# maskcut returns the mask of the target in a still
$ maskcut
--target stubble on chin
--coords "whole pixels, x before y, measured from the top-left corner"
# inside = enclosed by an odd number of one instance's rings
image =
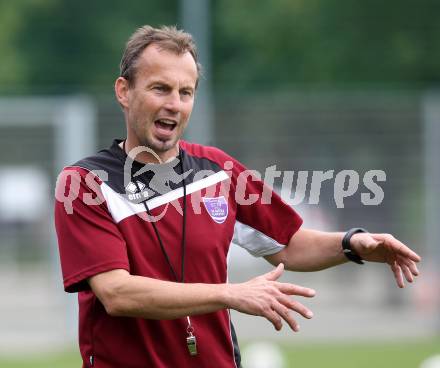
[[[157,154],[160,155],[174,149],[178,146],[179,139],[181,138],[181,134],[173,137],[170,139],[163,141],[159,139],[152,134],[146,126],[143,130],[140,126],[137,126],[138,129],[134,129],[137,131],[137,136],[138,144],[144,147],[146,147],[152,150]]]
[[[176,139],[164,141],[162,141],[158,139],[149,139],[147,138],[140,141],[140,144],[143,146],[153,150],[154,152],[158,154],[166,152],[172,149],[177,145],[177,141]]]

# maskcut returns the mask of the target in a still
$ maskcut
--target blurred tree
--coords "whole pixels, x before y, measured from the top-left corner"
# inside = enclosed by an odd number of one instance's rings
[[[0,48],[1,52],[0,73],[0,86],[19,86],[25,84],[28,78],[27,71],[27,66],[28,62],[20,56],[20,51],[17,45],[17,36],[21,31],[23,24],[23,14],[26,3],[24,0],[18,0],[13,2],[9,1],[0,1]]]
[[[359,87],[377,86],[423,88],[440,82],[440,20],[440,2],[436,0],[420,0],[416,3],[410,0],[368,1],[340,0],[274,0],[270,1],[232,0],[212,0],[213,36],[213,85],[217,88],[228,87],[251,90],[262,88],[277,89],[297,85],[302,88],[308,86],[337,86],[352,85]],[[179,0],[150,1],[84,0],[0,0],[0,47],[2,58],[0,65],[0,87],[3,91],[35,93],[72,92],[78,91],[97,92],[111,91],[114,78],[118,72],[118,64],[125,41],[135,28],[146,23],[154,25],[178,23]]]
[[[440,82],[440,45],[438,41],[440,34],[440,3],[436,0],[421,0],[416,3],[409,0],[392,0],[385,2],[377,0],[364,1],[342,0],[273,0],[269,2],[245,0],[224,0],[215,2],[214,19],[214,68],[214,78],[219,83],[236,88],[280,87],[293,84],[350,85],[363,86],[383,84],[393,87],[424,87]]]
[[[114,80],[118,73],[118,65],[126,39],[136,28],[144,24],[151,24],[157,26],[161,24],[175,24],[177,20],[177,0],[165,0],[153,2],[135,1],[99,0],[88,1],[84,0],[69,1],[61,0],[20,0],[15,2],[1,1],[0,6],[0,47],[4,50],[2,54],[7,56],[8,63],[2,65],[0,72],[0,82],[5,90],[18,85],[19,92],[40,92],[111,91]]]

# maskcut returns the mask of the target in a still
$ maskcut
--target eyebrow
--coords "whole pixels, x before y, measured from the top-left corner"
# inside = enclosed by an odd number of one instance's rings
[[[155,79],[157,80],[153,80],[146,85],[151,86],[155,84],[161,84],[166,86],[170,86],[170,83],[162,79]],[[179,89],[189,89],[194,90],[196,89],[196,85],[192,86],[191,84],[185,84]]]

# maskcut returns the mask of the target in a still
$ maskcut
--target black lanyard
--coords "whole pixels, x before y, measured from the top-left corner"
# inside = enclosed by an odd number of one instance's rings
[[[180,282],[183,283],[184,281],[185,256],[186,240],[186,211],[187,207],[186,196],[186,185],[184,176],[183,157],[180,149],[179,151],[179,156],[181,171],[183,186],[183,215],[182,228],[181,251],[182,255],[181,260],[181,275]],[[179,279],[172,265],[167,252],[165,248],[161,237],[158,229],[156,225],[155,221],[151,221],[153,228],[160,246],[162,252],[166,260],[170,270],[173,275],[176,282],[179,282]],[[147,213],[150,217],[154,217],[153,216],[147,204],[147,200],[142,201]],[[139,192],[141,191],[138,184],[136,180],[132,182],[134,182]],[[126,154],[125,147],[125,139],[123,145],[123,150]],[[131,178],[131,171],[130,176]]]
[[[183,213],[182,230],[181,251],[182,255],[181,260],[181,275],[180,282],[184,283],[185,250],[186,230],[186,211],[187,207],[186,196],[186,186],[184,174],[183,157],[180,149],[179,152],[179,156],[181,171],[183,186]],[[187,348],[191,356],[197,356],[197,340],[194,334],[194,328],[188,315],[187,318],[187,326],[186,330],[188,335],[186,339]],[[163,254],[166,260],[170,270],[173,275],[176,282],[179,282],[178,277],[172,265],[163,243],[155,221],[151,221],[153,227],[160,246]],[[141,202],[143,203],[147,213],[150,218],[153,217],[147,203],[147,199]],[[137,180],[133,180],[136,186],[138,191],[141,192]],[[123,150],[125,154],[125,139],[123,145]],[[131,171],[130,176],[131,178]]]

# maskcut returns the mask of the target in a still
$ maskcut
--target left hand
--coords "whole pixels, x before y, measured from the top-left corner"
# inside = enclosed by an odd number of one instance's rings
[[[351,246],[356,253],[364,260],[374,262],[380,262],[389,264],[397,283],[400,288],[405,287],[404,278],[411,283],[414,281],[414,276],[418,276],[419,272],[417,268],[416,263],[420,261],[421,257],[400,241],[389,234],[380,234],[358,233],[353,235],[350,241]]]

